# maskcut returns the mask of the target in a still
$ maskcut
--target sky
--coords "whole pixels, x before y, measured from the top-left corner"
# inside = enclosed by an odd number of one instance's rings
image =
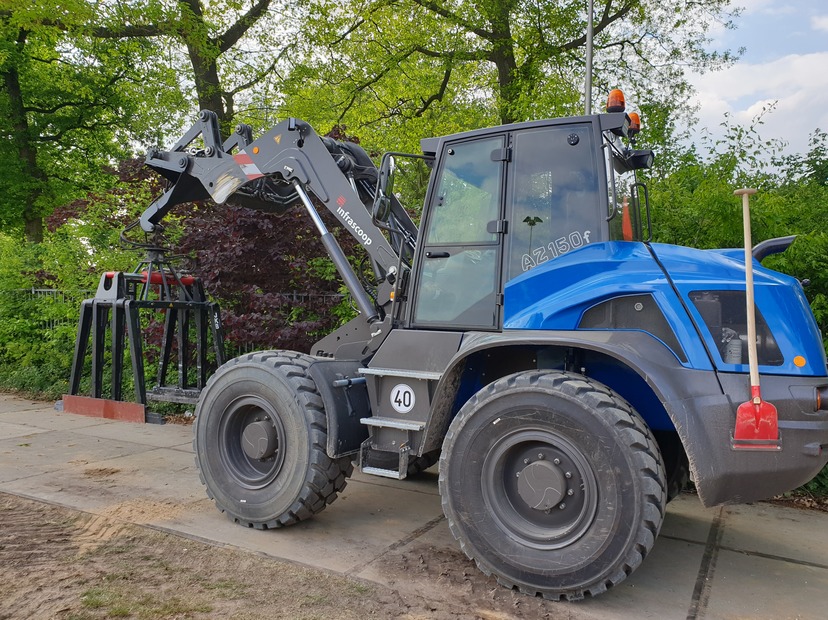
[[[738,49],[744,47],[746,51],[735,64],[723,70],[693,77],[691,81],[697,90],[695,99],[700,107],[698,128],[706,128],[715,136],[721,133],[719,127],[728,112],[740,125],[748,125],[764,106],[776,102],[774,110],[765,116],[758,133],[763,139],[780,138],[787,143],[786,153],[807,153],[809,135],[818,128],[828,132],[828,0],[735,0],[732,5],[744,7],[744,12],[735,20],[736,30],[721,29],[712,33],[712,49]]]

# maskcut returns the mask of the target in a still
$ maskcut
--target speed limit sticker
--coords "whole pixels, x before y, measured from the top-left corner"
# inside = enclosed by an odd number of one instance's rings
[[[393,409],[399,413],[408,413],[413,409],[415,402],[415,395],[413,389],[408,384],[397,384],[391,391],[390,399]]]

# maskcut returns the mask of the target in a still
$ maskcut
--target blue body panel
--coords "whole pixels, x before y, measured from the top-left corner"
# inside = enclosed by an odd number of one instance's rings
[[[753,264],[755,301],[784,357],[784,363],[779,366],[759,366],[762,374],[817,376],[826,376],[826,358],[820,331],[801,286],[796,278],[765,268],[755,260]],[[684,299],[689,299],[689,293],[700,290],[745,290],[745,273],[744,250],[738,249],[701,251],[661,244],[653,244],[654,251],[667,269],[677,289]],[[719,371],[749,373],[748,364],[727,364],[716,358]],[[699,325],[704,325],[701,316],[693,305],[688,302],[688,307]],[[708,331],[704,329],[702,333],[713,351],[715,346]],[[800,368],[792,362],[798,355],[805,359],[805,365]]]
[[[670,245],[615,241],[591,244],[544,263],[507,283],[504,292],[504,329],[575,330],[586,311],[596,304],[621,295],[650,294],[657,302],[687,356],[684,366],[698,370],[714,370],[747,373],[747,364],[727,364],[723,362],[709,333],[689,297],[690,293],[701,290],[745,290],[744,250],[700,250]],[[800,285],[794,278],[769,270],[754,262],[756,303],[785,358],[780,366],[759,366],[762,374],[826,376],[826,359],[819,330]],[[802,356],[807,362],[801,368],[792,363],[795,356]],[[669,280],[660,266],[659,260],[669,275]],[[707,346],[702,345],[699,330]]]

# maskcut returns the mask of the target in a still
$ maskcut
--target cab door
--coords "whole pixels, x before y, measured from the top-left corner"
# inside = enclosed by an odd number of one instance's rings
[[[500,294],[501,250],[504,227],[502,212],[505,164],[507,159],[506,136],[502,134],[444,145],[439,159],[440,164],[421,228],[424,237],[418,259],[419,275],[414,285],[412,321],[413,326],[470,330],[496,329],[500,326],[502,298]]]
[[[530,127],[513,133],[512,155],[507,192],[506,209],[509,231],[504,273],[506,282],[553,259],[606,238],[606,187],[603,181],[601,154],[596,145],[600,143],[592,123],[584,122]]]

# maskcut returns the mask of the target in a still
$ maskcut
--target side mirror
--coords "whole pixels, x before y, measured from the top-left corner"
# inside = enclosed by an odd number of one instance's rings
[[[387,152],[383,157],[379,171],[377,188],[375,194],[373,208],[373,216],[374,222],[385,222],[389,217],[392,205],[395,166],[395,158]]]
[[[652,167],[654,160],[654,151],[647,149],[649,150],[633,150],[628,157],[628,160],[632,169],[648,169]]]
[[[616,172],[620,174],[641,169],[648,169],[652,167],[654,160],[654,152],[651,150],[639,150],[625,149],[623,153],[617,153],[613,155],[613,166]]]

